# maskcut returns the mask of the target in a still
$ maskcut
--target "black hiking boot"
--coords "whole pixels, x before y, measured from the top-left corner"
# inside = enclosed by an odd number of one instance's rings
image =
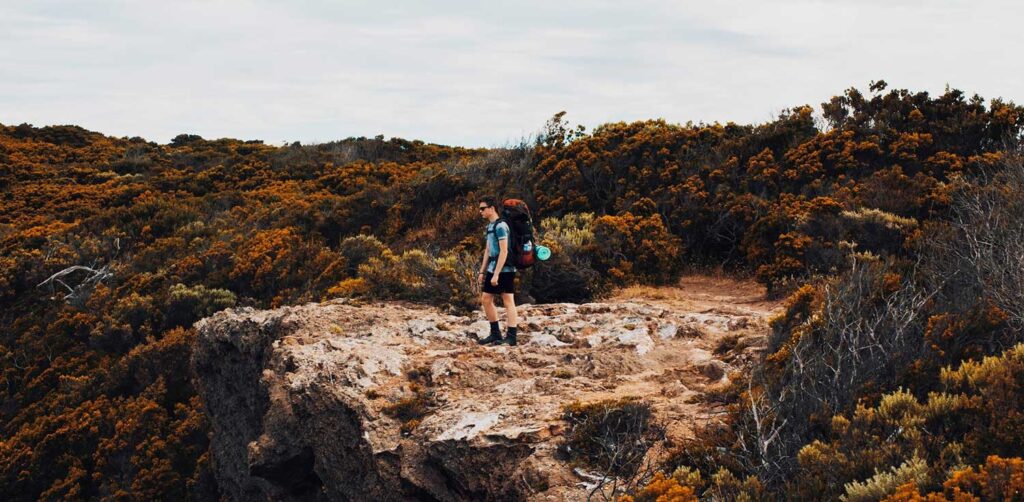
[[[512,328],[507,331],[505,338],[501,343],[505,343],[511,346],[517,346],[517,333],[515,328]]]
[[[483,345],[499,344],[502,343],[502,338],[500,332],[492,332],[488,337],[478,340],[478,344]]]

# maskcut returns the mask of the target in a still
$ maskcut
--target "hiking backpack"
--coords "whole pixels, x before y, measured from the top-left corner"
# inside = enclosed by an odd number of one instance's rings
[[[504,221],[508,224],[510,232],[508,249],[510,261],[516,268],[530,268],[536,261],[534,236],[531,213],[527,205],[524,201],[516,199],[505,199],[501,205],[501,215],[495,223],[495,228],[499,222]]]

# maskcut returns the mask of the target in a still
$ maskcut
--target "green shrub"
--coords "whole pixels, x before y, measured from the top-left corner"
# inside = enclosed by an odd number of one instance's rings
[[[198,320],[209,316],[218,311],[233,307],[236,302],[236,296],[230,290],[212,288],[208,288],[200,284],[189,287],[182,284],[174,284],[168,291],[165,307],[165,317],[164,322],[166,330],[177,327],[188,327]]]
[[[552,251],[552,257],[547,261],[536,264],[529,274],[529,294],[539,303],[566,302],[584,303],[606,292],[605,283],[591,265],[591,257],[595,247],[595,240],[592,228],[594,217],[592,213],[570,213],[559,218],[546,218],[542,220],[539,229],[539,244],[549,247]]]
[[[346,265],[345,269],[347,278],[356,276],[359,266],[365,263],[372,258],[380,258],[386,248],[384,244],[374,236],[370,235],[357,235],[344,238],[339,244],[337,252],[346,259]]]
[[[922,459],[915,457],[885,472],[877,471],[875,475],[862,482],[855,481],[844,485],[845,493],[841,498],[844,502],[871,502],[880,500],[896,492],[899,487],[908,483],[912,483],[916,486],[922,486],[929,482],[929,471],[927,463]]]
[[[918,227],[918,223],[916,219],[903,217],[877,209],[869,208],[859,208],[852,211],[842,211],[841,216],[848,235],[848,240],[856,243],[857,250],[871,252],[877,254],[885,254],[894,255],[902,251],[906,241]]]
[[[454,313],[466,313],[477,307],[477,282],[476,271],[479,263],[467,253],[450,252],[440,257],[434,257],[421,250],[410,250],[398,255],[385,247],[378,256],[368,258],[365,263],[360,264],[355,277],[344,280],[328,290],[328,296],[351,296],[385,300],[406,300],[426,303],[442,307]]]

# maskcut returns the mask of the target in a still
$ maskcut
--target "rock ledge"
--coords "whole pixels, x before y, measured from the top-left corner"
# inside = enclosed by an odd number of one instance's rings
[[[263,311],[244,308],[221,312],[196,324],[199,332],[191,368],[214,427],[210,455],[223,493],[236,500],[577,500],[586,495],[580,478],[557,455],[565,403],[634,396],[649,400],[669,436],[684,434],[686,426],[715,412],[694,399],[707,389],[727,383],[729,372],[748,363],[763,341],[764,321],[757,311],[689,312],[662,305],[635,302],[520,306],[520,346],[480,347],[475,338],[487,334],[487,321],[444,314],[432,308],[388,302],[357,306],[343,300]],[[723,357],[714,352],[724,337],[733,337],[736,349]]]

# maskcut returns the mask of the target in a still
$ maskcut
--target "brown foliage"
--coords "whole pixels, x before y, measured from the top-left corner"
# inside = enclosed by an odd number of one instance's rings
[[[650,404],[630,398],[589,403],[576,402],[566,405],[563,411],[563,419],[569,423],[569,429],[561,446],[570,458],[596,470],[603,476],[632,477],[642,465],[646,452],[653,444],[660,430],[654,422]]]
[[[472,257],[480,255],[479,220],[471,206],[479,195],[496,193],[528,200],[538,216],[564,219],[591,212],[589,223],[553,246],[566,274],[532,271],[549,300],[567,296],[552,283],[579,284],[586,299],[618,284],[671,282],[685,266],[718,264],[755,273],[773,294],[782,294],[811,277],[843,272],[853,252],[869,252],[899,260],[912,258],[926,223],[948,221],[955,212],[958,180],[1001,166],[1000,148],[1019,140],[1024,117],[1019,107],[996,99],[989,104],[952,89],[939,96],[886,89],[880,82],[867,97],[854,88],[823,105],[830,130],[818,131],[809,106],[794,107],[765,125],[672,125],[660,120],[605,124],[587,134],[556,117],[536,143],[489,150],[468,150],[399,139],[355,138],[318,145],[269,146],[259,142],[180,135],[167,145],[103,135],[72,126],[0,126],[0,320],[0,388],[4,391],[0,419],[0,491],[12,499],[133,497],[214,498],[204,419],[190,382],[178,372],[190,342],[189,323],[231,305],[266,307],[320,299],[341,293],[425,301],[459,310],[473,307]],[[966,333],[984,333],[987,325],[956,312],[935,311],[928,339],[949,358],[992,352]],[[35,287],[54,273],[76,266],[110,270],[69,306],[55,290]],[[818,305],[795,306],[780,326],[768,373],[786,374],[788,355],[800,347],[799,328]],[[974,276],[1008,280],[990,303],[1009,316],[999,329],[1018,324],[1011,281],[990,266]],[[721,494],[734,494],[751,483],[715,473]],[[980,320],[997,316],[995,311],[972,305]],[[1012,339],[1004,333],[989,338],[994,346]],[[68,274],[69,288],[83,278]],[[919,375],[935,368],[918,363]]]

